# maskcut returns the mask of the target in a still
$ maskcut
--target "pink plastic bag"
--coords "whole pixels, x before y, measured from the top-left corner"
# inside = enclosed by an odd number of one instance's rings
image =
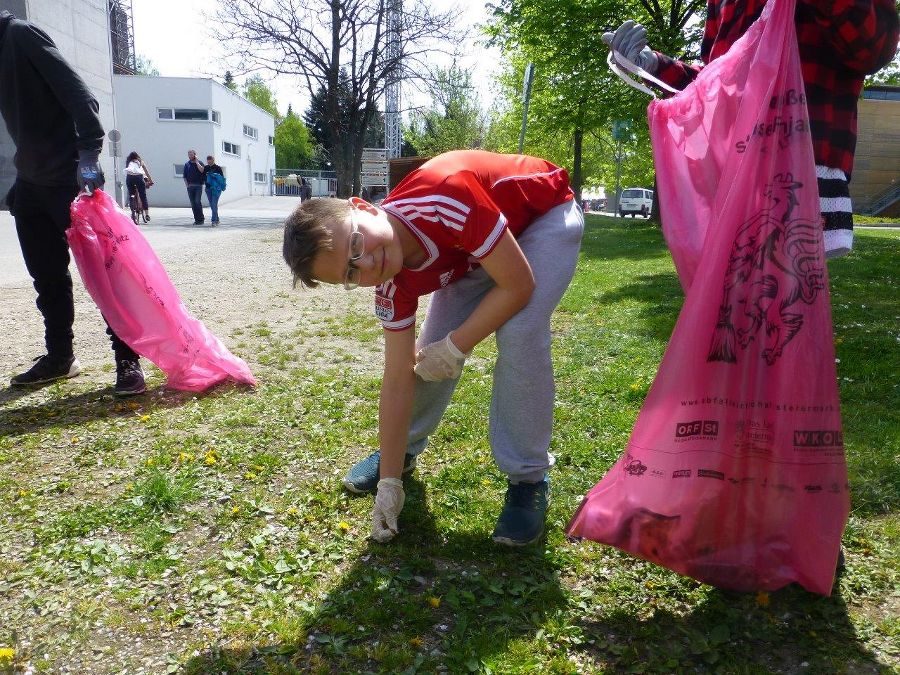
[[[246,362],[232,354],[203,324],[188,312],[151,247],[142,234],[105,192],[97,190],[92,197],[80,195],[71,206],[72,224],[66,234],[84,285],[105,318],[117,335],[136,352],[150,360],[166,373],[170,388],[200,392],[228,378],[252,385],[257,384]]]
[[[830,593],[843,529],[850,509],[839,409],[828,285],[811,140],[793,19],[794,0],[770,0],[761,17],[727,54],[713,61],[686,90],[669,99],[652,101],[648,114],[656,166],[664,232],[687,297],[658,373],[640,413],[625,453],[585,498],[569,526],[569,534],[604,542],[713,585],[745,591],[774,590],[794,581],[825,596]]]

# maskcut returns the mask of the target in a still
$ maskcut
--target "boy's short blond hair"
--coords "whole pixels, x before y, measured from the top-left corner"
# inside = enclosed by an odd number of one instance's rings
[[[332,250],[333,241],[332,234],[335,226],[349,218],[350,205],[347,200],[330,198],[312,198],[299,205],[286,219],[284,229],[283,256],[292,272],[295,286],[299,282],[303,287],[312,288],[318,287],[318,281],[312,276],[312,266],[320,252]]]

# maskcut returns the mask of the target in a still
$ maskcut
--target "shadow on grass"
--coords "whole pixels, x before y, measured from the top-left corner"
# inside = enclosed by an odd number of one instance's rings
[[[585,649],[595,661],[611,663],[617,672],[746,672],[815,673],[832,672],[877,673],[883,668],[873,653],[865,648],[848,615],[847,606],[836,590],[829,598],[811,594],[794,585],[770,595],[754,595],[711,589],[704,601],[683,615],[658,606],[649,618],[640,618],[632,611],[617,609],[602,617],[582,619],[578,622],[584,633]],[[842,659],[840,663],[833,662],[836,656]]]
[[[401,536],[389,545],[369,543],[312,612],[291,617],[301,627],[296,643],[246,645],[239,648],[213,648],[188,661],[179,673],[190,675],[213,672],[267,673],[274,672],[433,672],[442,668],[451,672],[480,671],[487,660],[507,652],[512,641],[532,638],[550,616],[565,609],[566,599],[558,579],[558,565],[547,558],[542,545],[513,550],[495,545],[486,532],[439,532],[428,507],[424,485],[414,478],[406,481],[406,503],[401,519]]]
[[[9,436],[33,433],[48,427],[77,425],[94,420],[133,416],[135,412],[129,404],[136,403],[146,410],[178,407],[199,394],[168,389],[162,385],[148,389],[144,394],[125,398],[115,397],[111,386],[70,396],[63,395],[46,400],[34,405],[0,410],[0,436]],[[0,405],[9,403],[40,388],[10,388],[0,391]],[[215,397],[228,388],[218,387],[202,395]]]
[[[637,277],[635,281],[599,295],[597,300],[605,305],[613,305],[620,302],[634,301],[641,304],[638,319],[631,324],[631,328],[635,333],[666,341],[670,338],[684,301],[684,296],[676,272],[663,272]]]

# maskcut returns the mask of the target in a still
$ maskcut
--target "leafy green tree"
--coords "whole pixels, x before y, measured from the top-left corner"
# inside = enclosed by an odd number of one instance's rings
[[[223,82],[224,86],[232,91],[237,92],[238,88],[237,82],[235,80],[231,71],[227,70],[225,73]]]
[[[622,84],[605,63],[608,49],[601,41],[602,32],[616,28],[624,19],[633,18],[647,25],[650,43],[661,51],[687,58],[696,50],[696,30],[689,28],[691,18],[704,7],[702,0],[585,0],[575,3],[552,0],[502,0],[496,8],[488,32],[504,52],[512,67],[505,85],[505,106],[500,113],[521,120],[522,104],[520,98],[522,76],[526,62],[534,62],[536,69],[525,150],[534,153],[533,145],[567,138],[570,147],[564,165],[570,167],[573,186],[578,194],[586,177],[585,150],[601,153],[613,120],[633,120],[635,129],[645,122],[646,98]],[[631,154],[636,160],[646,157],[650,161],[650,149],[648,143]],[[647,136],[636,132],[636,143]]]
[[[247,100],[273,115],[277,123],[280,118],[277,105],[277,101],[274,94],[265,81],[258,73],[248,78],[244,84],[243,95]]]
[[[451,150],[481,147],[484,137],[485,127],[477,95],[474,89],[471,72],[460,68],[454,62],[449,68],[436,70],[434,79],[429,88],[433,104],[427,109],[412,113],[410,126],[404,132],[405,139],[420,155],[431,156]]]
[[[135,74],[140,75],[157,77],[161,74],[150,59],[139,54],[135,55],[135,62],[136,66],[135,70]]]
[[[309,169],[316,168],[315,148],[306,125],[293,111],[290,104],[286,114],[275,129],[276,169]]]

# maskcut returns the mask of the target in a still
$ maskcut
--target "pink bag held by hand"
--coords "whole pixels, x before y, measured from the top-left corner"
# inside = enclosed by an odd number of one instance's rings
[[[180,390],[201,391],[227,379],[252,385],[256,382],[247,364],[232,354],[203,324],[189,313],[152,248],[141,233],[105,192],[97,189],[92,196],[80,195],[71,206],[72,224],[66,234],[84,285],[106,320],[119,337],[136,352],[150,360],[166,373],[168,386]]]
[[[842,438],[828,284],[811,138],[794,25],[794,0],[769,0],[762,15],[728,53],[708,64],[690,86],[670,99],[651,101],[648,114],[659,188],[663,230],[687,297],[658,373],[640,413],[625,453],[585,498],[569,525],[569,534],[606,543],[715,586],[745,591],[772,591],[792,582],[825,596],[831,592],[841,537],[849,512],[849,490]]]

